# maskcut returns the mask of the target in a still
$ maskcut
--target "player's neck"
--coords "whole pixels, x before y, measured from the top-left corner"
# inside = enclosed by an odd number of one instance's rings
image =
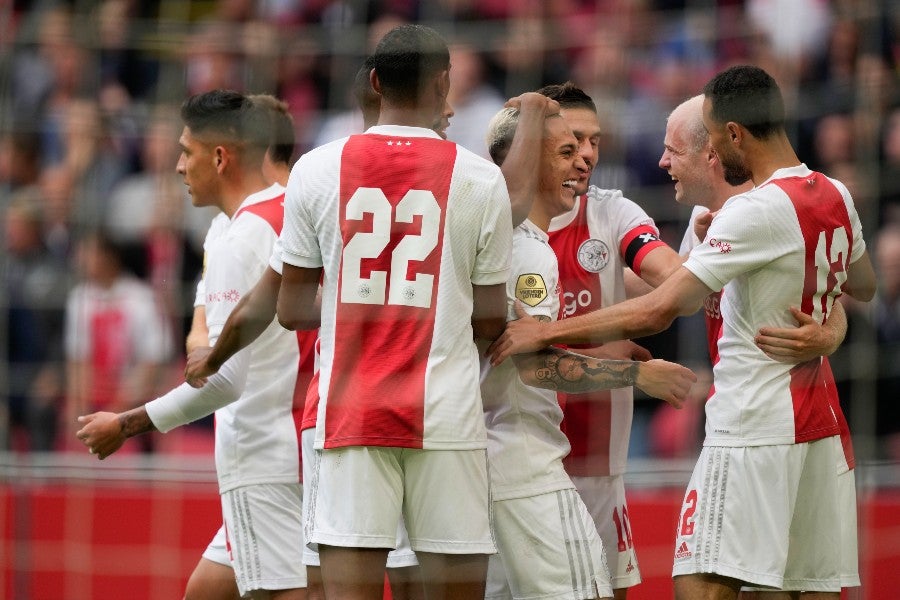
[[[430,128],[435,120],[433,111],[420,108],[411,108],[403,107],[383,106],[377,124],[380,125],[394,125],[415,127]]]
[[[757,141],[758,145],[752,153],[748,153],[747,158],[748,165],[752,174],[752,182],[757,186],[768,180],[776,170],[799,166],[801,163],[786,135],[782,132],[774,135],[771,139]]]
[[[221,210],[231,219],[247,197],[255,193],[265,190],[271,185],[264,177],[261,169],[250,172],[243,172],[235,177],[223,188]]]

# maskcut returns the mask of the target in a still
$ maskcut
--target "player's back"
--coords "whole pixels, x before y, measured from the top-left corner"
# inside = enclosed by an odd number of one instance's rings
[[[472,338],[473,285],[492,285],[506,281],[511,233],[508,196],[499,168],[426,129],[379,125],[368,132],[323,146],[301,157],[292,173],[287,202],[288,218],[303,224],[285,235],[285,262],[322,265],[324,271],[321,336],[320,406],[317,440],[318,446],[376,445],[419,448],[484,448],[484,433],[478,389],[477,353]],[[303,231],[315,235],[315,244],[303,239]]]

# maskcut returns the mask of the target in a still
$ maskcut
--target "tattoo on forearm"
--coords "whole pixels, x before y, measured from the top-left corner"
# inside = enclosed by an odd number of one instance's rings
[[[639,365],[636,361],[598,359],[555,349],[551,349],[537,354],[539,361],[535,366],[534,374],[541,387],[571,393],[578,393],[596,390],[633,386],[636,380]]]
[[[130,438],[134,436],[152,431],[156,429],[147,412],[142,408],[130,410],[119,415],[118,419],[123,435]]]

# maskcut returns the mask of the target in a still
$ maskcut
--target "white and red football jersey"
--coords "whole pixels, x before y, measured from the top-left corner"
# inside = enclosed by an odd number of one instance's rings
[[[296,383],[299,358],[297,337],[273,320],[263,333],[252,343],[223,364],[220,372],[210,377],[204,388],[196,389],[184,384],[146,405],[147,413],[158,429],[163,432],[216,411],[215,454],[220,493],[248,484],[299,482],[300,448],[296,425],[292,416],[292,398]],[[221,223],[206,240],[207,263],[203,279],[205,291],[204,302],[210,343],[215,344],[227,318],[241,297],[255,285],[267,267],[274,243],[283,223],[284,188],[274,185],[248,197],[227,223]]]
[[[704,301],[704,312],[708,350],[712,366],[716,365],[719,359],[718,350],[718,341],[722,332],[722,320],[720,307],[722,291],[719,290],[708,295]],[[694,231],[694,225],[698,217],[709,211],[703,206],[695,206],[692,211],[686,231],[679,250],[679,254],[684,257],[688,256],[693,249],[701,243]],[[710,396],[715,390],[714,383],[710,390]]]
[[[754,336],[761,326],[795,327],[789,306],[797,306],[819,322],[824,322],[846,279],[847,266],[861,257],[865,249],[860,222],[851,198],[843,184],[801,165],[776,171],[771,178],[753,190],[730,198],[716,216],[703,243],[694,248],[684,266],[714,291],[723,290],[720,307],[723,323],[718,345],[719,360],[714,369],[714,391],[706,405],[706,445],[738,446],[801,443],[840,433],[829,399],[828,374],[821,359],[793,366],[771,360],[754,345]]]
[[[86,363],[91,371],[91,410],[120,410],[116,404],[124,396],[129,398],[126,388],[132,369],[141,363],[161,364],[171,356],[172,340],[170,325],[166,320],[150,286],[133,276],[121,276],[108,289],[89,282],[79,283],[70,293],[66,303],[64,345],[67,359]]]
[[[364,445],[437,449],[484,448],[486,443],[478,374],[478,357],[471,325],[474,285],[502,285],[508,277],[512,234],[509,200],[503,176],[497,166],[423,128],[379,125],[364,133],[327,144],[300,157],[291,174],[286,199],[282,252],[283,262],[302,268],[324,268],[316,448]]]
[[[828,390],[829,401],[838,423],[843,451],[843,455],[839,461],[838,468],[841,472],[854,468],[855,460],[850,433],[849,426],[841,407],[837,393],[836,384],[827,357],[823,357],[823,378]],[[719,359],[718,350],[718,341],[722,333],[722,320],[720,306],[722,291],[711,293],[704,302],[704,306],[709,354],[713,367],[717,364]],[[699,216],[706,213],[707,209],[701,206],[695,206],[691,214],[688,227],[679,250],[680,255],[687,256],[693,248],[702,243],[694,232],[694,223]],[[714,384],[710,391],[710,397],[715,390]]]
[[[624,198],[620,190],[604,190],[591,186],[586,195],[579,198],[571,211],[552,220],[549,230],[550,244],[558,258],[561,283],[564,294],[563,310],[566,317],[584,314],[625,300],[624,268],[629,267],[640,275],[641,260],[652,250],[664,244],[652,219],[636,203]],[[571,476],[598,476],[617,475],[625,472],[633,409],[632,387],[573,395],[558,394],[565,413],[563,428],[572,446],[571,452],[564,462]]]
[[[520,378],[514,360],[507,360],[494,368],[484,359],[486,364],[481,386],[488,438],[488,453],[492,500],[504,500],[535,495],[575,487],[563,466],[562,459],[570,450],[569,442],[560,428],[563,414],[555,392],[526,385]],[[513,307],[515,300],[521,301],[529,315],[547,317],[555,322],[560,314],[560,288],[556,257],[548,243],[547,234],[527,220],[514,230],[511,274],[507,283],[508,319],[518,319]]]

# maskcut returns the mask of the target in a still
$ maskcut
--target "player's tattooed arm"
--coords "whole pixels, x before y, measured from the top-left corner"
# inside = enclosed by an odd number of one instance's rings
[[[95,455],[101,460],[117,451],[129,437],[152,431],[156,429],[145,408],[142,406],[122,413],[100,412],[78,417],[78,422],[83,426],[75,435],[89,449],[90,453]]]
[[[591,391],[636,386],[650,396],[662,399],[679,409],[696,379],[694,373],[680,365],[657,359],[642,362],[623,360],[600,359],[554,348],[548,348],[539,352],[514,356],[514,360],[523,382],[529,385],[569,393],[581,393]]]
[[[526,384],[568,393],[582,393],[588,391],[633,386],[636,381],[639,363],[635,361],[597,359],[554,348],[549,348],[539,352],[525,355],[518,358],[514,357],[520,376]]]
[[[151,420],[145,408],[142,406],[122,413],[118,414],[118,421],[121,427],[122,435],[128,438],[141,434],[157,430],[155,426]]]

